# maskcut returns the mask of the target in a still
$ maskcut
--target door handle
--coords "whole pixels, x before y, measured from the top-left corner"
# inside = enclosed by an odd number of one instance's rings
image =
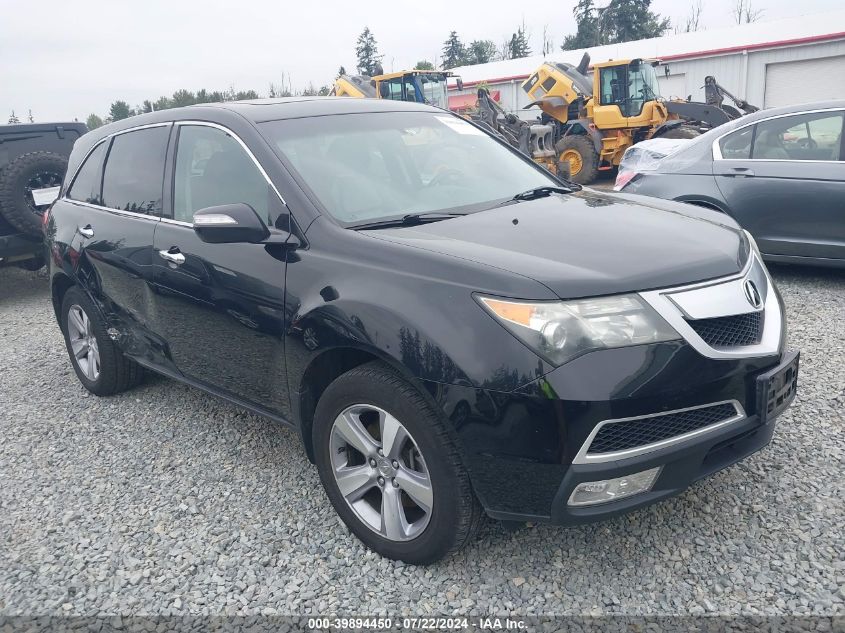
[[[734,176],[741,177],[752,177],[755,175],[753,170],[749,168],[743,167],[735,167],[730,169],[732,170]]]
[[[85,226],[77,229],[79,234],[85,238],[89,239],[94,237],[95,233],[93,229],[89,223]]]
[[[159,253],[160,257],[172,264],[179,266],[185,262],[185,256],[179,251],[178,247],[172,247],[168,250],[160,250]]]

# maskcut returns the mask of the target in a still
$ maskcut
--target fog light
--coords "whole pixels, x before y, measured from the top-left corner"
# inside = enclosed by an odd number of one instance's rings
[[[611,502],[645,492],[651,489],[659,474],[662,466],[659,466],[648,470],[613,479],[580,483],[573,491],[568,502],[568,506],[578,506],[593,505]]]

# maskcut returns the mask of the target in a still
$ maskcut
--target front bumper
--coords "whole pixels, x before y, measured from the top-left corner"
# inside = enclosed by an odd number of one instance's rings
[[[504,520],[549,522],[561,525],[572,525],[606,519],[678,494],[695,482],[762,449],[772,438],[776,416],[769,415],[763,424],[759,415],[758,380],[790,360],[788,355],[731,359],[706,359],[681,341],[658,344],[594,352],[580,358],[508,394],[466,386],[428,384],[429,390],[453,423],[464,450],[466,462],[475,491],[490,516]],[[647,415],[726,401],[738,402],[745,416],[681,442],[658,448],[646,453],[598,463],[578,463],[579,453],[597,425],[602,421]],[[662,469],[650,491],[617,501],[593,506],[566,505],[577,484],[629,475],[661,465]]]
[[[572,464],[568,470],[552,503],[550,522],[559,525],[574,525],[607,519],[681,493],[693,483],[741,460],[766,446],[772,438],[775,426],[774,420],[762,426],[756,415],[709,434],[700,439],[632,458],[599,464]],[[619,477],[650,469],[655,467],[662,467],[659,476],[649,491],[617,501],[591,506],[572,507],[567,503],[574,488],[580,483]]]

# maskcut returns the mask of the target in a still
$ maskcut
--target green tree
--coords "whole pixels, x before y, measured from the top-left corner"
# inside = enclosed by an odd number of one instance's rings
[[[103,125],[103,121],[96,113],[92,113],[87,117],[86,124],[89,130],[93,130],[98,128]]]
[[[322,85],[318,91],[318,95],[321,96],[328,96],[331,92],[332,90],[332,86],[328,85]]]
[[[495,59],[497,52],[496,44],[490,40],[473,40],[466,49],[465,63],[469,65],[488,63]]]
[[[523,58],[528,56],[532,53],[529,46],[524,23],[517,30],[512,36],[509,43],[509,48],[508,55],[510,59],[514,59]]]
[[[234,100],[252,100],[260,98],[259,94],[254,90],[247,90],[243,91],[237,91],[234,96]]]
[[[383,55],[379,55],[377,43],[369,28],[366,26],[359,36],[356,43],[357,68],[359,73],[371,76],[381,74],[382,69],[381,62]]]
[[[610,13],[604,17],[599,26],[599,34],[602,39],[606,37],[609,43],[617,43],[659,37],[670,29],[671,24],[669,18],[664,18],[650,10],[651,0],[613,0],[606,10]]]
[[[414,67],[415,70],[434,70],[435,68],[433,63],[427,60],[419,60]]]
[[[464,47],[459,38],[456,31],[452,31],[444,44],[442,51],[442,68],[448,69],[463,65],[466,52]]]
[[[169,98],[165,96],[162,96],[157,99],[153,105],[155,111],[165,110],[173,107]]]
[[[194,93],[185,89],[181,89],[174,92],[171,101],[171,107],[182,107],[196,104],[196,98]]]
[[[128,118],[132,114],[128,105],[125,101],[117,100],[111,104],[109,112],[110,120],[115,121],[122,120]]]
[[[561,48],[567,50],[586,48],[602,44],[618,43],[662,36],[670,27],[670,20],[662,17],[650,10],[651,0],[613,0],[604,10],[597,10],[592,0],[579,0],[573,12],[577,26],[576,34],[566,36]]]
[[[342,76],[347,74],[347,72],[344,66],[342,65],[338,68],[338,72],[336,78],[338,78]]]
[[[16,124],[20,123],[20,119],[18,118],[13,110],[8,120],[8,124]]]

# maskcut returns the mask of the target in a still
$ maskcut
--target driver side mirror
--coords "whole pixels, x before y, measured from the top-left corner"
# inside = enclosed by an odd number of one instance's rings
[[[270,232],[266,225],[250,205],[243,203],[235,203],[204,208],[194,213],[193,220],[193,229],[202,241],[208,243],[260,243],[264,241],[270,236]]]

